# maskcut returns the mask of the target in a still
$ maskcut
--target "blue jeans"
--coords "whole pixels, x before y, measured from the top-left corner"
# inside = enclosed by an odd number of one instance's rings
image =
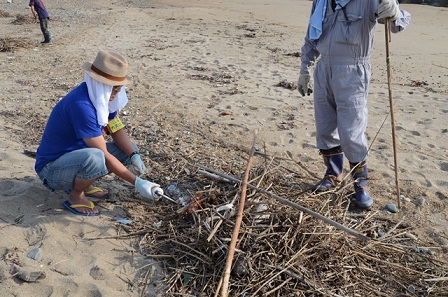
[[[51,42],[51,34],[49,30],[48,29],[48,18],[42,18],[38,20],[41,22],[40,23],[40,27],[44,37],[44,42],[47,43]]]
[[[75,178],[83,180],[88,180],[97,179],[107,174],[108,170],[106,166],[104,154],[100,149],[94,148],[86,148],[73,151],[65,154],[59,158],[45,165],[43,169],[38,174],[40,179],[46,187],[53,191],[58,190],[67,190],[72,188]],[[122,163],[126,166],[131,164],[130,158],[112,142],[106,143],[108,152],[114,156]],[[139,148],[133,142],[132,144],[137,152]]]

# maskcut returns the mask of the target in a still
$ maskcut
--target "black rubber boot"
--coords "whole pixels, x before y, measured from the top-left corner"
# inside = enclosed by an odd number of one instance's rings
[[[350,163],[351,170],[354,181],[355,199],[357,206],[362,209],[370,209],[373,204],[373,200],[370,196],[365,189],[367,185],[368,173],[368,169],[365,161],[359,163]]]
[[[51,35],[52,34],[45,34],[44,37],[44,41],[40,43],[43,45],[50,45],[52,44]]]
[[[320,191],[326,191],[333,187],[337,186],[340,182],[340,177],[343,171],[344,155],[340,146],[329,150],[319,150],[322,155],[327,169],[323,180],[316,190]]]

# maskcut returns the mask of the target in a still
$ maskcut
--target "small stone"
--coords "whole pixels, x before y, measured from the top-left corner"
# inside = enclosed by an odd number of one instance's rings
[[[105,271],[99,267],[98,266],[94,266],[90,271],[90,275],[93,279],[98,280],[102,280],[106,279]]]
[[[42,250],[39,248],[35,248],[31,250],[27,253],[27,257],[32,259],[38,261],[41,259],[42,255]]]
[[[17,277],[18,278],[26,282],[35,282],[39,279],[45,278],[46,276],[46,274],[44,272],[40,271],[34,271],[30,269],[26,268],[20,268],[22,269],[18,269],[15,274]]]
[[[237,276],[239,277],[243,277],[249,274],[249,270],[247,262],[245,258],[243,257],[237,257],[237,258],[235,261],[232,272]]]
[[[417,206],[420,206],[424,204],[425,202],[425,198],[423,196],[419,196],[421,197],[418,197],[417,202]]]
[[[397,213],[398,211],[398,209],[395,204],[391,203],[390,203],[386,205],[385,208],[388,211],[392,213]]]

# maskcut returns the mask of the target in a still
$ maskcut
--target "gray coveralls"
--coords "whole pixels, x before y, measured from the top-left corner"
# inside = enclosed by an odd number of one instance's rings
[[[313,41],[309,39],[309,32],[305,38],[305,43],[301,50],[302,54],[301,73],[309,73],[310,69],[319,57],[314,74],[314,102],[317,148],[321,150],[326,150],[334,148],[340,145],[348,160],[352,163],[362,162],[366,159],[368,152],[368,143],[365,135],[368,114],[367,107],[368,88],[371,75],[370,57],[373,47],[373,41],[376,25],[376,15],[378,8],[378,0],[351,0],[344,9],[333,11],[330,0],[328,0],[327,10],[322,27],[322,34],[318,40]],[[408,22],[401,22],[397,20],[392,25],[391,30],[395,33],[404,29]],[[313,0],[313,13],[317,0]],[[406,17],[401,11],[400,17]]]

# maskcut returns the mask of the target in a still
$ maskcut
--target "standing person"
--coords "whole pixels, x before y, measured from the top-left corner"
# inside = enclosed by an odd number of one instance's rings
[[[131,142],[117,114],[128,102],[125,87],[130,81],[127,75],[128,63],[124,57],[117,53],[110,51],[99,51],[93,63],[84,63],[84,81],[70,92],[55,105],[48,119],[36,156],[35,170],[45,186],[52,190],[63,190],[69,192],[68,200],[64,202],[64,206],[73,213],[86,216],[99,215],[99,211],[87,197],[104,198],[110,194],[104,189],[94,187],[93,183],[99,178],[111,172],[133,185],[143,197],[151,199],[158,199],[164,193],[157,184],[150,182],[139,177],[146,172],[146,168],[140,156],[138,146]],[[111,135],[113,142],[106,142],[103,135],[104,131]],[[125,165],[131,166],[132,173]]]
[[[410,13],[400,10],[397,1],[391,0],[313,0],[311,15],[304,45],[301,50],[301,67],[298,82],[298,89],[302,96],[309,95],[313,92],[310,82],[310,70],[319,57],[314,72],[314,103],[317,147],[322,155],[326,166],[325,177],[317,189],[326,190],[336,185],[343,171],[344,155],[348,159],[354,181],[355,199],[357,206],[362,209],[370,209],[373,204],[373,200],[366,190],[368,174],[368,170],[366,161],[368,153],[368,144],[365,134],[368,113],[367,108],[368,87],[371,75],[370,57],[373,47],[373,40],[377,21],[381,23],[389,20],[392,33],[396,33],[406,28],[410,20]]]
[[[44,36],[44,41],[41,42],[42,45],[51,45],[52,40],[51,39],[51,34],[48,28],[48,22],[50,18],[48,12],[45,7],[42,1],[43,0],[30,0],[29,5],[32,13],[35,19],[39,18],[40,26],[42,32]]]

